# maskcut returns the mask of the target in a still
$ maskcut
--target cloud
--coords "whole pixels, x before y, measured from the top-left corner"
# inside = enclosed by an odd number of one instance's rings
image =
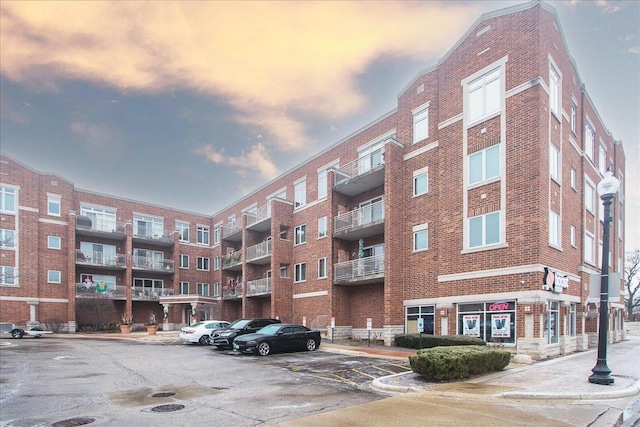
[[[357,79],[379,57],[406,57],[430,62],[443,54],[477,16],[479,6],[438,2],[19,2],[2,2],[0,21],[0,73],[12,81],[46,90],[59,91],[63,80],[82,80],[130,91],[159,92],[177,89],[187,89],[224,98],[235,107],[237,121],[259,129],[268,143],[261,149],[300,150],[315,142],[308,139],[305,125],[297,117],[312,115],[335,119],[353,114],[365,107],[368,97],[357,88]]]
[[[270,180],[274,178],[278,175],[278,170],[271,158],[265,147],[261,142],[251,147],[248,152],[243,151],[241,155],[237,156],[229,156],[225,155],[224,150],[216,150],[212,145],[204,145],[196,148],[192,151],[197,155],[206,157],[212,163],[234,167],[239,175],[245,179],[250,176],[254,176],[257,172],[263,179]]]
[[[71,133],[77,136],[85,147],[90,155],[96,157],[117,152],[117,151],[123,148],[122,139],[117,132],[105,126],[81,122],[73,122],[68,126]]]
[[[627,50],[627,54],[628,53],[637,55],[640,54],[640,47],[638,46],[633,46],[635,47],[631,47]]]

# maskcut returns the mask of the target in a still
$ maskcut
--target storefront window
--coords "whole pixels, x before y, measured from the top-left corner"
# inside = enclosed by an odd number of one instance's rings
[[[545,328],[549,344],[554,343],[558,343],[559,339],[559,333],[558,329],[559,325],[559,302],[555,301],[550,301],[548,307],[548,311],[545,324],[546,322]]]
[[[516,306],[515,301],[499,301],[495,302],[464,304],[458,304],[458,334],[463,335],[477,337],[489,342],[515,343],[516,332],[515,329],[515,312]]]
[[[434,335],[434,316],[435,310],[433,305],[429,306],[412,306],[406,307],[406,330],[408,334],[419,333],[418,328],[418,318],[422,318],[424,323],[424,328],[423,333]]]
[[[577,309],[577,304],[575,303],[571,303],[570,305],[569,320],[569,335],[572,336],[576,336],[576,323],[577,315],[576,317]]]

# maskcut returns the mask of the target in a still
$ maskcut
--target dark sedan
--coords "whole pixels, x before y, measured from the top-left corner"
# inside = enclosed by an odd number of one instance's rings
[[[321,339],[320,332],[316,330],[312,330],[302,325],[288,324],[272,324],[264,327],[255,333],[245,335],[237,337],[233,342],[233,346],[234,350],[244,353],[250,353],[264,356],[274,352],[282,352],[300,350],[304,350],[313,351],[320,347]]]

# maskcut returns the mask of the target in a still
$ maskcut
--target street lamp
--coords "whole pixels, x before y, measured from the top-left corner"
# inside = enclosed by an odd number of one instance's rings
[[[599,326],[598,337],[598,343],[597,362],[595,366],[592,370],[592,374],[589,378],[590,383],[605,385],[609,385],[614,383],[614,378],[610,375],[611,371],[607,365],[607,349],[608,319],[609,303],[608,299],[609,287],[609,240],[611,216],[611,205],[614,197],[619,187],[619,182],[612,174],[609,169],[605,174],[604,178],[600,181],[597,187],[597,191],[603,201],[604,209],[604,219],[602,260],[601,277]]]

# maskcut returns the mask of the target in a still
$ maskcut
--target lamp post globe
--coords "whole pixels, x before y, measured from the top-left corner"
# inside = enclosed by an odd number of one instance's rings
[[[611,371],[607,365],[608,324],[609,310],[609,303],[608,299],[609,287],[609,240],[611,216],[611,205],[614,197],[619,187],[619,182],[613,175],[611,171],[607,171],[602,179],[598,184],[597,189],[604,206],[604,214],[602,262],[601,274],[600,305],[598,332],[598,341],[597,362],[595,366],[592,370],[592,374],[589,378],[589,382],[602,385],[609,385],[614,383],[614,379],[611,375]]]

